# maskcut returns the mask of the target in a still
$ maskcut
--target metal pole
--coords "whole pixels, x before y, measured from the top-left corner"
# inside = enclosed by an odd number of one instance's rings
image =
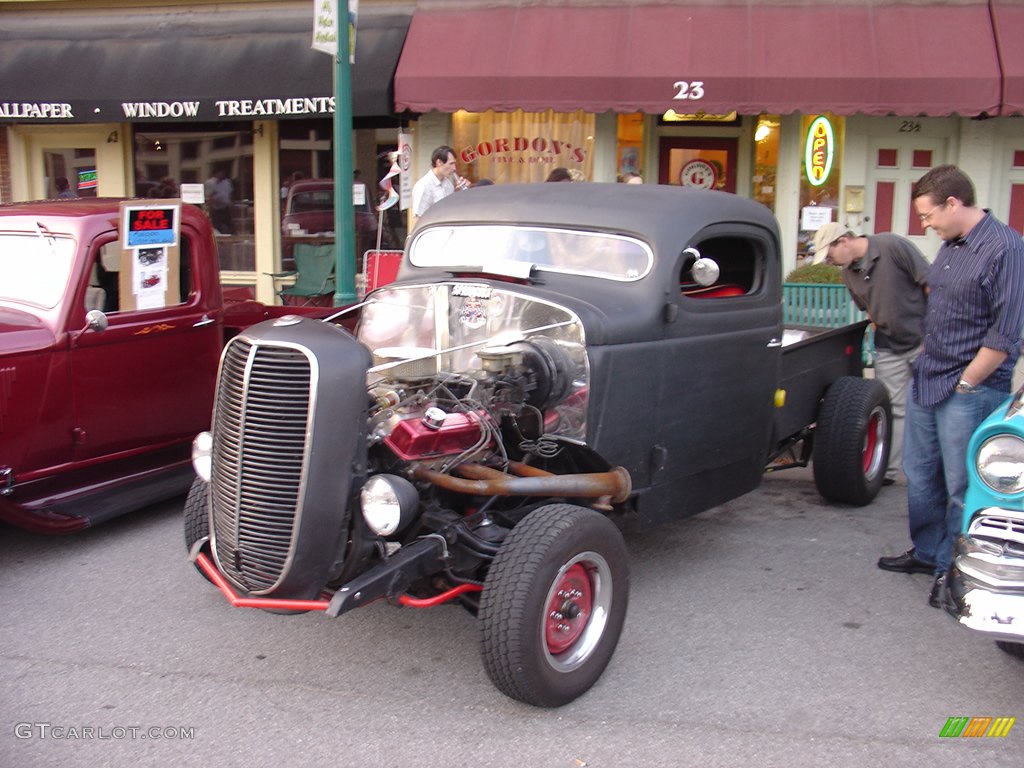
[[[353,182],[351,77],[350,66],[350,30],[347,0],[336,0],[336,18],[339,32],[334,77],[335,102],[333,134],[335,193],[335,207],[336,291],[333,304],[338,307],[356,302],[355,282],[356,264],[354,214],[352,191]]]

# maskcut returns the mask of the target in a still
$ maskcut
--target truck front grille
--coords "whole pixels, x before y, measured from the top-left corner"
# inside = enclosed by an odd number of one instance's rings
[[[212,511],[215,554],[223,573],[234,583],[253,595],[268,592],[281,580],[289,560],[297,520],[300,514],[307,446],[306,438],[311,400],[312,364],[302,349],[291,346],[249,342],[238,337],[230,342],[224,353],[214,413],[214,447],[212,485]]]

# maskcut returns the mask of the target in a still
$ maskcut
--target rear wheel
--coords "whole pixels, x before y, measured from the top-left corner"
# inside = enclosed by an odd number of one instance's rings
[[[506,695],[532,705],[546,707],[562,706],[584,693],[598,680],[612,657],[624,622],[628,599],[628,555],[620,532],[610,520],[596,512],[569,504],[554,504],[539,508],[523,519],[507,537],[490,568],[478,614],[481,626],[483,663],[493,683]]]
[[[813,469],[815,483],[822,496],[829,500],[862,506],[871,502],[882,487],[889,457],[891,433],[891,407],[887,392],[882,384],[874,380],[843,376],[829,387],[819,412],[814,436]]]
[[[1006,641],[996,641],[996,646],[1003,651],[1015,657],[1024,659],[1024,644]]]

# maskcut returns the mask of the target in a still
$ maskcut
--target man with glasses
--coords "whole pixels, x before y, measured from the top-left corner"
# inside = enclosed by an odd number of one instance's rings
[[[884,482],[889,485],[895,482],[901,465],[905,406],[912,373],[911,366],[919,351],[922,339],[921,330],[926,301],[925,278],[929,265],[920,252],[909,240],[890,233],[856,237],[846,226],[830,221],[816,231],[814,238],[814,264],[825,262],[842,268],[841,276],[856,305],[868,315],[875,328],[874,341],[876,351],[875,376],[888,392],[892,408],[892,436],[889,460]]]
[[[904,463],[908,486],[908,516],[912,548],[900,556],[879,558],[878,566],[885,570],[908,573],[932,573],[934,580],[928,604],[940,608],[956,535],[960,528],[967,480],[966,457],[968,441],[978,425],[1008,396],[1013,368],[1019,353],[1024,315],[1024,244],[1021,235],[976,205],[973,183],[958,167],[947,165],[933,168],[915,184],[912,192],[913,206],[923,225],[934,230],[944,241],[926,277],[929,290],[922,352],[914,363],[913,392],[907,406]]]

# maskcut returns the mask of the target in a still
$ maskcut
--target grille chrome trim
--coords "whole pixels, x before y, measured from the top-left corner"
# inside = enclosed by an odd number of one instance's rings
[[[1013,549],[1024,550],[1024,514],[1019,513],[1004,509],[993,507],[978,512],[970,522],[968,533],[970,537],[1003,544],[1010,544]]]
[[[301,518],[309,449],[309,425],[313,417],[318,369],[314,355],[302,346],[278,341],[255,341],[236,336],[224,349],[213,419],[214,447],[212,476],[211,533],[213,554],[222,573],[236,586],[253,596],[271,592],[286,576],[294,554],[294,539]]]

